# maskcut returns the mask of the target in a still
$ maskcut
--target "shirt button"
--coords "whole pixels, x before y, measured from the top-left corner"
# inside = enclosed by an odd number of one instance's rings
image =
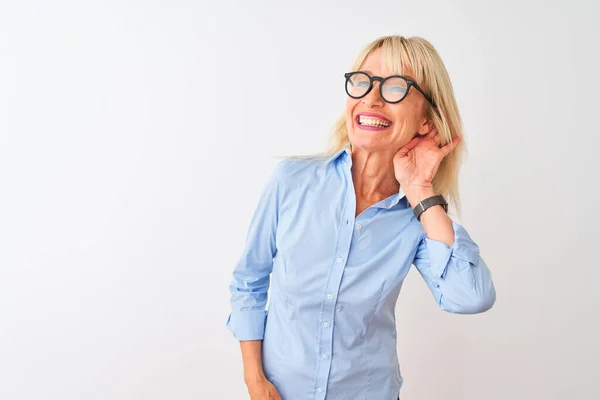
[[[338,257],[336,261],[339,263],[343,262],[342,261],[342,258],[340,257]]]
[[[359,230],[361,230],[363,226],[361,225],[363,224],[357,224],[356,228]]]
[[[320,386],[317,390],[318,392],[322,392],[323,390]]]
[[[326,329],[329,325],[326,321],[323,325]]]
[[[325,360],[327,358],[327,354],[323,354],[322,356]]]
[[[333,297],[333,295],[332,294],[328,294],[327,297],[328,299],[332,299]]]

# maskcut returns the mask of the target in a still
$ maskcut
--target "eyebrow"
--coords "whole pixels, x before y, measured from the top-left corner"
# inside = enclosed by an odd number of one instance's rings
[[[361,72],[365,72],[370,75],[372,76],[375,74],[372,71],[368,70],[358,70]],[[416,82],[416,79],[415,79],[409,75],[403,75],[407,78]]]

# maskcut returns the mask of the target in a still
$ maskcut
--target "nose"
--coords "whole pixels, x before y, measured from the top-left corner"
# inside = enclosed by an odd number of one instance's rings
[[[382,106],[384,105],[384,101],[381,97],[379,87],[380,83],[379,81],[375,81],[371,90],[367,95],[363,97],[362,101],[367,107]]]

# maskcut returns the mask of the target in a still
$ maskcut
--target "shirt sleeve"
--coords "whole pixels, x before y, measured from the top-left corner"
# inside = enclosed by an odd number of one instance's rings
[[[496,294],[490,270],[481,256],[479,247],[471,238],[463,226],[453,221],[452,226],[454,230],[454,241],[451,247],[442,242],[430,239],[425,235],[420,242],[413,262],[434,296],[440,308],[449,312],[461,314],[472,314],[484,312],[492,307],[496,299]]]
[[[278,213],[284,162],[280,162],[271,173],[264,187],[248,228],[244,247],[242,253],[233,269],[233,276],[229,288],[231,295],[231,311],[227,319],[226,326],[238,340],[258,340],[263,339],[266,319],[266,306],[270,281],[270,276],[273,266],[273,261],[276,251],[276,230],[278,222]]]

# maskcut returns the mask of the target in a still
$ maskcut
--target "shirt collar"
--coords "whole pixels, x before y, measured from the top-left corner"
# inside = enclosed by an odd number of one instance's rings
[[[350,144],[348,141],[343,148],[335,153],[328,159],[327,164],[328,164],[340,158],[344,160],[348,160],[351,165],[351,159],[350,154],[351,156]]]
[[[402,187],[400,187],[398,193],[395,194],[382,201],[384,202],[380,205],[382,209],[383,208],[389,209],[396,205],[401,200],[406,196]]]
[[[328,159],[327,164],[338,160],[347,162],[351,167],[352,163],[351,152],[351,147],[348,141],[343,148],[335,153]],[[405,193],[402,187],[400,187],[398,193],[394,194],[383,200],[378,203],[376,207],[381,208],[389,209],[396,205],[401,199],[405,197]]]

